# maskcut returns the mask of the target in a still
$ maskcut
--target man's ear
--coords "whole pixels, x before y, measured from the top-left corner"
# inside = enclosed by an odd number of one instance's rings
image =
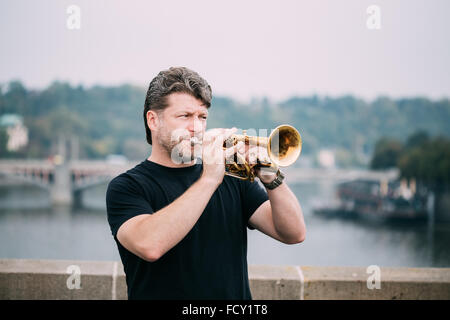
[[[146,115],[147,124],[151,131],[157,131],[159,127],[159,123],[160,121],[158,113],[153,110],[149,110]]]

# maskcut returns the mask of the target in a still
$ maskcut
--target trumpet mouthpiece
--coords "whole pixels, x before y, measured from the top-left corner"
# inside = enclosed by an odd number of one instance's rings
[[[190,137],[191,146],[195,146],[197,144],[201,144],[201,143],[197,137],[192,137],[191,139]]]

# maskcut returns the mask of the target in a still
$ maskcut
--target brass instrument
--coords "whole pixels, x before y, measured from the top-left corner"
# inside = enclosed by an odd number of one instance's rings
[[[302,146],[302,141],[300,133],[292,126],[284,124],[276,127],[268,137],[248,136],[245,131],[241,134],[234,134],[224,141],[223,148],[230,147],[235,145],[241,141],[246,145],[255,146],[266,147],[270,160],[265,160],[256,158],[256,163],[249,164],[242,155],[236,152],[231,161],[228,159],[225,164],[225,174],[231,176],[244,180],[254,181],[256,174],[255,170],[264,167],[270,170],[276,171],[280,167],[285,167],[294,163],[300,155]],[[195,137],[191,139],[191,146],[200,142]]]

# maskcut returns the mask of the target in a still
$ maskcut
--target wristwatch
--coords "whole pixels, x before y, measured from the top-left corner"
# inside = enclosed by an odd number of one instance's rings
[[[278,169],[276,178],[273,181],[269,183],[264,183],[263,181],[263,184],[267,189],[272,190],[281,185],[285,177],[285,176],[281,170],[279,169]]]

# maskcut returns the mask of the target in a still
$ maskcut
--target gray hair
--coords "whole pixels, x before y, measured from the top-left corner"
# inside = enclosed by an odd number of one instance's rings
[[[210,85],[197,73],[185,67],[172,67],[167,70],[161,71],[150,83],[146,96],[143,115],[145,125],[147,142],[151,145],[152,143],[151,131],[148,126],[146,114],[150,109],[159,112],[165,109],[168,105],[167,100],[167,96],[175,92],[181,92],[189,94],[203,102],[208,109],[210,107],[212,98],[212,91]]]

